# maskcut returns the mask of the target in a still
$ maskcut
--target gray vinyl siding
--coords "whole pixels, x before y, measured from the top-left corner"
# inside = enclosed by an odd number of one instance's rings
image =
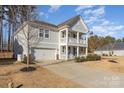
[[[88,31],[85,25],[86,24],[84,24],[81,22],[81,18],[75,25],[71,27],[72,30],[82,32],[87,32]]]
[[[40,48],[38,47],[45,48],[57,48],[58,46],[58,41],[59,39],[58,38],[59,34],[58,36],[58,31],[54,31],[50,29],[48,29],[49,31],[49,38],[41,37],[39,37],[39,29],[40,31],[41,27],[38,28],[30,27],[31,36],[33,33],[33,37],[35,37],[31,40],[32,44],[33,42],[32,47],[36,47]],[[43,27],[42,29],[44,29]]]
[[[18,53],[19,54],[27,55],[27,51],[26,47],[27,43],[26,39],[27,40],[25,35],[27,35],[27,33],[28,29],[30,33],[29,34],[30,42],[29,40],[30,44],[29,42],[30,47],[37,48],[48,48],[56,50],[58,47],[58,39],[59,41],[58,36],[58,32],[56,31],[50,30],[49,37],[50,38],[41,38],[37,35],[39,35],[39,27],[35,28],[36,27],[32,27],[27,24],[27,25],[18,32],[14,37],[14,50],[15,56],[16,58]]]
[[[38,48],[48,48],[57,49],[58,48],[58,44],[56,43],[49,43],[45,42],[47,43],[43,42],[45,43],[39,42],[41,43],[36,44],[38,45],[34,45],[31,47]]]

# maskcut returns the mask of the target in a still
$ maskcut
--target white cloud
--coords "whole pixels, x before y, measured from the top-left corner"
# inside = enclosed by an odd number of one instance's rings
[[[86,15],[90,15],[95,16],[103,15],[105,12],[105,8],[104,10],[105,7],[104,6],[100,6],[99,8],[92,10],[94,9],[89,9],[84,11],[83,13]]]
[[[48,13],[40,12],[39,15],[41,18],[44,16],[44,17],[48,18],[49,14],[48,16]],[[42,19],[42,20],[43,20],[44,19]]]
[[[88,24],[91,24],[97,20],[97,18],[92,16],[90,17],[86,20],[84,21]]]
[[[106,7],[102,6],[97,9],[92,11],[92,15],[93,14],[97,16],[102,15],[105,13],[105,8]]]
[[[75,10],[75,12],[79,13],[80,12],[84,10],[85,9],[91,8],[95,6],[89,5],[82,5],[78,6]]]
[[[42,16],[45,14],[44,12],[40,12],[39,15]]]
[[[58,9],[62,6],[60,5],[51,5],[49,10],[47,11],[50,13],[56,12],[58,10],[60,10]]]
[[[111,36],[117,33],[115,32],[108,32],[107,35],[109,36]]]
[[[92,26],[92,29],[95,33],[100,34],[102,35],[100,36],[114,35],[118,33],[119,31],[123,31],[124,27],[124,25],[122,25],[114,24],[108,21],[105,21],[101,24],[96,26]]]
[[[82,14],[84,15],[85,21],[88,25],[92,25],[97,23],[98,24],[102,24],[100,22],[104,21],[105,20],[104,16],[105,12],[105,7],[103,6],[98,6],[94,9],[90,8],[92,9],[86,9],[85,12],[84,10]]]
[[[104,20],[101,25],[104,25],[102,26],[106,25],[110,25],[110,22],[108,20]]]
[[[94,6],[96,7],[92,6],[79,6],[75,9],[75,13],[76,12],[82,15],[85,20],[84,20],[87,24],[92,32],[93,30],[95,35],[96,34],[102,36],[106,36],[108,35],[113,36],[117,36],[117,34],[123,31],[124,31],[123,28],[124,30],[124,25],[119,24],[109,20],[110,19],[106,19],[105,12],[106,14],[105,7],[106,6]]]

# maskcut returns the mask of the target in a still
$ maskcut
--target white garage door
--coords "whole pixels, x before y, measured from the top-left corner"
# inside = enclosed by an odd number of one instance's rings
[[[55,60],[55,49],[34,49],[34,54],[35,60]]]

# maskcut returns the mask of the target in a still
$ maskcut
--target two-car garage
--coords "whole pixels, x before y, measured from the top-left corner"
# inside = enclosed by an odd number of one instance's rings
[[[42,48],[33,48],[32,54],[35,60],[55,60],[56,59],[55,55],[56,57],[56,49]]]

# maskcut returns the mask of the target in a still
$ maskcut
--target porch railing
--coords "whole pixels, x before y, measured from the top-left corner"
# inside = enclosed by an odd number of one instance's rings
[[[78,43],[76,38],[69,37],[68,39],[68,43]],[[79,44],[85,44],[83,45],[87,44],[86,40],[80,39],[79,40]],[[66,43],[66,38],[61,38],[61,43]]]
[[[86,40],[84,40],[80,39],[79,42],[81,44],[87,44]]]
[[[69,43],[77,43],[77,39],[75,38],[69,37],[68,40]]]

